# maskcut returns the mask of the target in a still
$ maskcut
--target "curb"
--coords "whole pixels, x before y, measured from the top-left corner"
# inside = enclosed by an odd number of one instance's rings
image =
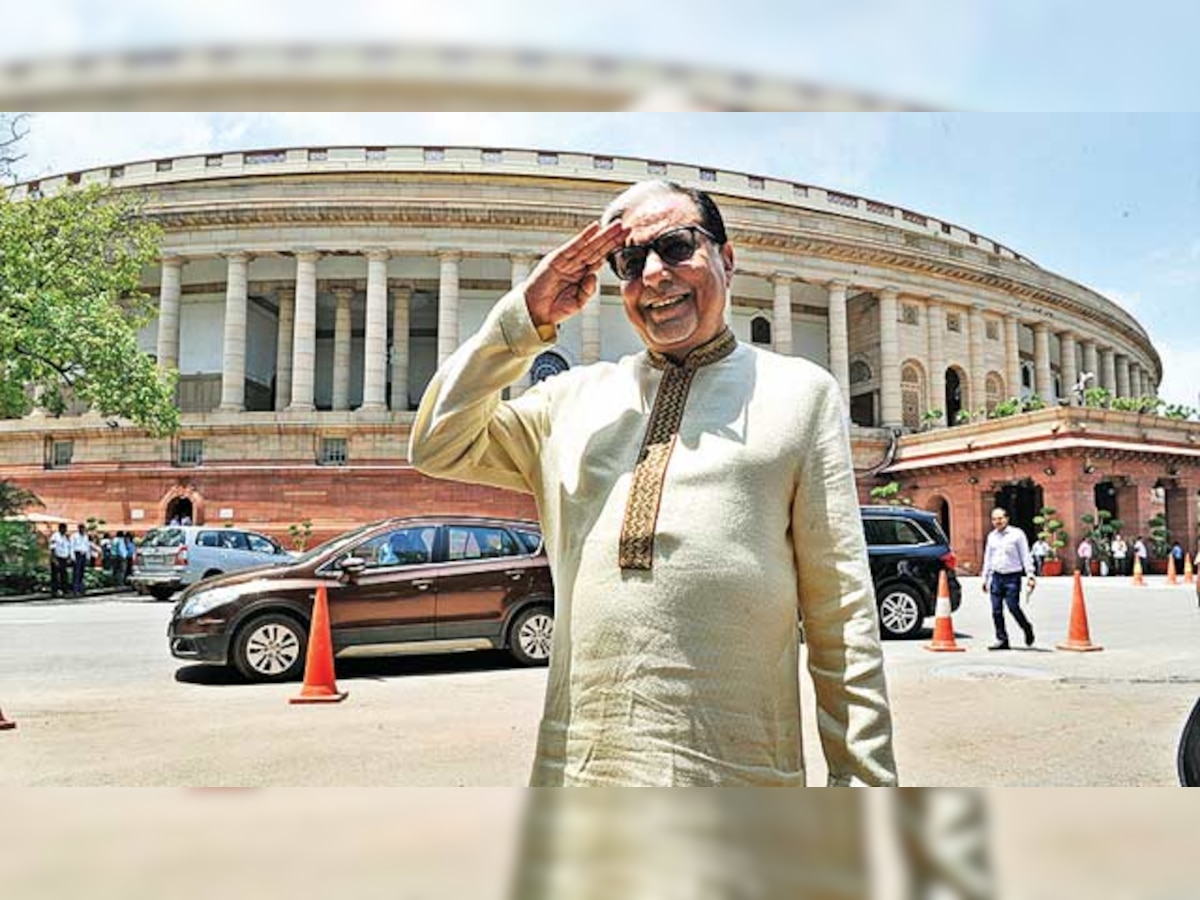
[[[124,588],[110,587],[86,591],[82,597],[67,596],[61,597],[55,597],[51,594],[46,592],[20,595],[0,595],[0,604],[25,602],[48,601],[59,601],[82,600],[94,597],[107,596],[122,594],[136,594],[132,588]]]

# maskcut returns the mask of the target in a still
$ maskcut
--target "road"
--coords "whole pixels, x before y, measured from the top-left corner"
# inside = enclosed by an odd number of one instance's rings
[[[527,777],[547,673],[514,667],[503,654],[481,652],[338,662],[338,682],[351,696],[341,705],[289,706],[297,685],[246,685],[224,670],[180,663],[167,654],[165,631],[171,606],[130,595],[75,602],[0,604],[0,710],[19,727],[0,734],[0,786],[519,786]],[[1034,648],[990,653],[990,610],[976,578],[965,578],[965,603],[953,620],[963,653],[929,653],[922,639],[884,643],[902,782],[926,786],[1134,786],[1175,784],[1174,751],[1180,727],[1200,692],[1200,613],[1192,588],[1164,586],[1161,577],[1142,589],[1124,579],[1085,580],[1092,638],[1104,651],[1070,654],[1052,649],[1067,634],[1071,581],[1044,578],[1031,601],[1039,638]],[[825,781],[810,692],[805,679],[805,750],[811,784]]]

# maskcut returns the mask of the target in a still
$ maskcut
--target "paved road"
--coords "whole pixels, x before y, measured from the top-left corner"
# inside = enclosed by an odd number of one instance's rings
[[[0,709],[20,727],[0,734],[0,785],[337,786],[514,786],[525,782],[545,683],[545,671],[515,668],[502,653],[471,653],[338,662],[338,683],[351,697],[337,706],[289,706],[296,685],[245,685],[223,670],[178,663],[167,654],[164,634],[171,607],[131,595],[86,601],[0,605]],[[964,606],[954,618],[963,654],[932,654],[922,648],[927,638],[885,644],[902,778],[909,785],[999,786],[1004,785],[1169,785],[1175,783],[1174,746],[1187,712],[1200,693],[1200,616],[1194,592],[1188,586],[1132,588],[1126,579],[1093,579],[1085,584],[1092,638],[1104,651],[1079,655],[1051,649],[1067,632],[1070,580],[1043,579],[1032,601],[1039,640],[1033,649],[988,654],[990,611],[977,579],[966,578]],[[806,692],[806,748],[812,784],[824,782],[810,692]]]

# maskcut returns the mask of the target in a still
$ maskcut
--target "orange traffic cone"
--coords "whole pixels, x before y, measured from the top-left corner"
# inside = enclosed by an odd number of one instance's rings
[[[1191,556],[1186,554],[1185,553],[1184,562],[1184,571],[1183,584],[1195,584],[1195,576]]]
[[[1102,646],[1091,644],[1086,609],[1084,601],[1080,572],[1076,572],[1074,578],[1074,585],[1069,626],[1069,632],[1067,641],[1056,645],[1057,649],[1082,652],[1103,650]]]
[[[289,703],[300,703],[339,702],[348,696],[348,692],[339,692],[336,685],[326,586],[320,585],[316,591],[306,657],[304,683],[300,695],[290,698]]]
[[[0,731],[16,729],[16,723],[13,721],[5,719],[2,711],[0,711]]]
[[[1133,568],[1132,584],[1136,586],[1145,586],[1144,574],[1140,556],[1135,555],[1134,559]]]
[[[939,575],[938,588],[936,603],[934,631],[932,641],[924,646],[926,650],[941,652],[963,652],[966,648],[957,646],[952,621],[951,599],[949,592],[946,571],[942,570]]]
[[[1178,584],[1177,572],[1175,566],[1173,554],[1168,554],[1167,580],[1167,584],[1172,585]]]

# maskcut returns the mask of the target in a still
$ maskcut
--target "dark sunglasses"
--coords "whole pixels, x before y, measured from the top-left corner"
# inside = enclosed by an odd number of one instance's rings
[[[640,277],[644,269],[645,263],[651,250],[668,266],[678,265],[692,258],[697,248],[697,232],[716,242],[715,236],[699,225],[687,225],[664,232],[645,244],[624,247],[609,254],[608,261],[616,276],[623,281],[631,281]]]

